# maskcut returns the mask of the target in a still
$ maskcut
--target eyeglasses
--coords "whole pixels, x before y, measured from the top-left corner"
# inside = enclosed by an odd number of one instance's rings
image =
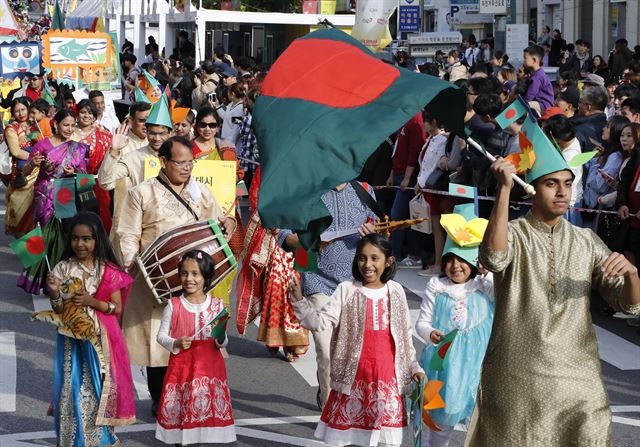
[[[196,161],[197,160],[174,161],[176,160],[168,159],[167,161],[174,163],[178,168],[186,168],[190,169],[191,168],[195,165]]]
[[[200,122],[198,125],[198,127],[203,128],[209,128],[214,129],[218,127],[218,123],[216,122]]]

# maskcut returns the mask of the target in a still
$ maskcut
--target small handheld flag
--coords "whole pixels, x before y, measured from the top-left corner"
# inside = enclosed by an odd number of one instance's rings
[[[9,244],[9,247],[15,252],[23,266],[26,268],[31,266],[37,263],[46,257],[46,246],[41,227],[38,225],[35,229]]]
[[[475,187],[459,184],[453,183],[449,183],[449,194],[460,197],[474,199],[476,195],[475,191],[477,191]]]
[[[91,189],[95,186],[96,182],[95,181],[95,176],[90,174],[85,174],[77,173],[76,176],[76,189],[78,193],[81,193]]]
[[[75,179],[70,177],[57,179],[54,180],[54,206],[55,216],[60,219],[69,218],[75,216],[77,212],[75,201]]]
[[[522,117],[525,113],[529,113],[530,108],[526,102],[519,96],[514,100],[496,117],[496,122],[504,129],[517,120]]]
[[[445,336],[442,340],[438,345],[434,354],[429,363],[428,370],[439,371],[443,370],[445,362],[447,361],[451,346],[457,335],[458,330],[456,329]]]
[[[217,340],[220,344],[224,342],[226,330],[226,325],[229,318],[229,313],[226,307],[211,321],[212,328],[211,331],[211,336]]]
[[[317,271],[317,253],[311,250],[306,250],[299,242],[295,250],[294,261],[294,269],[299,272],[313,272]]]

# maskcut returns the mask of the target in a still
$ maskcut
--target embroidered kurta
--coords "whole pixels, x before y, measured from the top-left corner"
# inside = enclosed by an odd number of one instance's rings
[[[180,225],[195,222],[195,218],[155,177],[143,182],[131,190],[122,210],[122,216],[117,229],[124,265],[133,265],[135,256],[145,249],[162,234]],[[156,301],[142,276],[138,274],[135,281],[131,296],[123,315],[123,329],[129,349],[132,364],[147,366],[166,366],[168,362],[168,353],[155,341],[164,307]],[[191,179],[189,185],[182,190],[181,195],[201,220],[211,219],[217,222],[223,214],[211,192],[206,186]]]
[[[143,146],[128,152],[121,151],[120,155],[117,159],[107,152],[98,171],[98,181],[101,188],[108,191],[114,190],[113,202],[114,201],[113,211],[112,228],[110,236],[117,255],[121,256],[117,234],[118,224],[123,207],[126,201],[129,190],[144,181],[144,163],[146,158],[151,157],[157,157],[157,153],[151,149],[147,144]]]
[[[611,251],[589,230],[574,226],[562,219],[552,228],[530,214],[509,223],[508,248],[503,252],[496,252],[483,245],[480,250],[480,262],[489,270],[494,272],[495,310],[493,330],[484,360],[477,402],[478,421],[469,433],[469,445],[475,447],[525,446],[530,447],[611,446],[611,413],[602,375],[597,343],[589,309],[592,286],[596,288],[602,297],[613,306],[629,312],[640,313],[640,306],[622,307],[619,301],[624,282],[622,278],[604,278],[601,267]]]

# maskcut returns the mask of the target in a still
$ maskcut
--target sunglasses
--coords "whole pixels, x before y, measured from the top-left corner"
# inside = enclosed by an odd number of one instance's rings
[[[213,129],[217,128],[218,126],[217,122],[211,122],[205,123],[207,122],[202,122],[198,124],[198,127],[203,128],[208,128],[206,127]]]

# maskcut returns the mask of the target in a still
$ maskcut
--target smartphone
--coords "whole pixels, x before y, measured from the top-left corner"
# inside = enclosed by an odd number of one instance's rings
[[[591,137],[589,137],[589,141],[597,148],[603,148],[603,146],[601,142]]]
[[[613,181],[616,181],[616,179],[609,174],[603,170],[602,169],[598,169],[598,173],[599,173],[604,177]]]

